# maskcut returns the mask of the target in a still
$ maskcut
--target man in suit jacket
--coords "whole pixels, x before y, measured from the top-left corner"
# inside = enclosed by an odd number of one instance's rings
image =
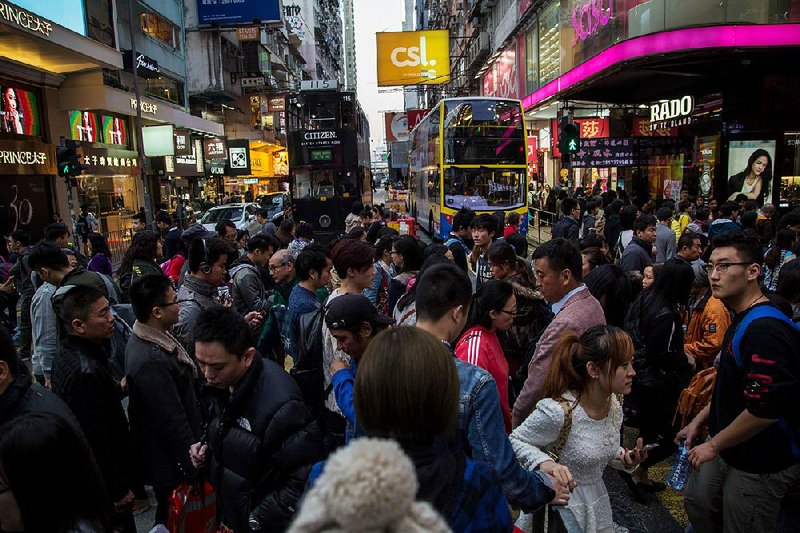
[[[512,415],[512,424],[515,428],[531,413],[536,404],[541,399],[543,385],[551,360],[553,351],[566,331],[571,331],[579,335],[592,326],[605,324],[604,312],[600,304],[590,293],[582,281],[582,260],[578,248],[572,243],[562,238],[552,240],[537,248],[533,253],[534,271],[544,297],[551,305],[555,317],[543,332],[528,366],[528,375],[522,390],[514,405]]]

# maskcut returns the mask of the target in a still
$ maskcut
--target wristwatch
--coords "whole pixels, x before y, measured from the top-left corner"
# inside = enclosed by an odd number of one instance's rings
[[[250,516],[248,522],[248,526],[251,532],[252,531],[257,532],[261,531],[262,527],[260,522],[259,521],[259,520],[252,516]]]

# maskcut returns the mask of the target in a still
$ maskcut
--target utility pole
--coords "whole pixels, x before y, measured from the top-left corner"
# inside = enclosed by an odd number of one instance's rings
[[[136,135],[137,149],[139,161],[139,166],[143,189],[145,217],[148,224],[152,224],[153,220],[151,205],[151,197],[147,177],[147,159],[144,153],[142,126],[142,104],[137,67],[137,54],[135,40],[134,17],[133,0],[127,0],[128,4],[129,24],[129,31],[131,43],[132,71],[134,83],[134,89],[136,101],[136,124],[134,128]]]

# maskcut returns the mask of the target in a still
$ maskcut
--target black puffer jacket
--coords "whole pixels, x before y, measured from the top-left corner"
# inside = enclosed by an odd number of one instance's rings
[[[303,402],[302,397],[293,379],[281,367],[256,355],[251,366],[232,394],[214,395],[216,416],[209,426],[209,444],[212,460],[212,479],[216,488],[224,522],[237,533],[249,531],[248,520],[250,516],[256,517],[262,526],[261,531],[284,531],[290,523],[305,485],[311,465],[323,458],[322,436],[318,426]]]
[[[28,375],[19,375],[14,380],[0,396],[0,426],[17,418],[29,413],[48,413],[55,414],[65,419],[76,431],[82,435],[82,431],[78,422],[69,408],[56,394],[38,384],[32,383]]]

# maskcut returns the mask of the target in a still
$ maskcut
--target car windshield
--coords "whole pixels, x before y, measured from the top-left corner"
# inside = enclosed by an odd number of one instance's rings
[[[225,207],[227,208],[213,209],[208,211],[202,218],[201,223],[206,224],[211,223],[215,223],[226,220],[237,221],[241,219],[243,214],[243,207]]]

